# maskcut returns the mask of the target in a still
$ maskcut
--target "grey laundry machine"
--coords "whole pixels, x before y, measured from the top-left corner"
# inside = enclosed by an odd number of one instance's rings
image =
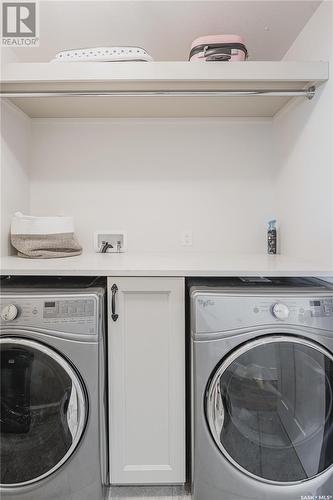
[[[96,500],[104,498],[107,478],[105,417],[104,330],[104,288],[100,286],[89,286],[91,280],[68,279],[56,280],[18,280],[14,278],[1,280],[1,305],[0,336],[1,368],[1,411],[0,418],[1,446],[0,463],[1,467],[0,496],[2,500]]]
[[[304,279],[229,279],[206,282],[200,280],[189,283],[191,338],[191,360],[192,478],[194,500],[332,500],[333,493],[333,288],[318,280]]]

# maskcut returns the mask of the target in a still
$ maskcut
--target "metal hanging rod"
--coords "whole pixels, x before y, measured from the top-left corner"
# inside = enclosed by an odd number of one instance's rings
[[[194,97],[192,96],[205,97],[220,97],[265,96],[275,96],[292,97],[303,96],[309,99],[313,98],[315,94],[316,88],[312,86],[307,89],[301,90],[289,90],[285,89],[279,90],[241,90],[237,91],[231,90],[155,90],[138,90],[134,91],[126,90],[86,90],[82,91],[78,90],[66,91],[0,91],[0,97],[9,98],[48,97],[109,97],[113,96],[128,97],[153,96]]]

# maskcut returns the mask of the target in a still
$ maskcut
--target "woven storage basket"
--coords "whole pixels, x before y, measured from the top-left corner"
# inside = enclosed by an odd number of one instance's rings
[[[64,217],[60,216],[54,217],[37,217],[24,215],[18,212],[13,215],[11,226],[11,243],[18,252],[18,256],[28,258],[54,258],[75,256],[82,253],[82,248],[74,234],[74,225],[72,217]]]

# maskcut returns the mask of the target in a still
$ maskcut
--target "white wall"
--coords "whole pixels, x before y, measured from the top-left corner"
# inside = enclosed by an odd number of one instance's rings
[[[1,104],[1,209],[1,255],[6,255],[14,253],[9,241],[9,232],[11,216],[14,212],[19,210],[23,212],[29,211],[29,187],[28,170],[30,151],[30,143],[31,121],[25,114],[9,103],[2,101]]]
[[[32,132],[31,187],[31,213],[44,215],[64,213],[75,217],[78,237],[87,251],[92,251],[93,234],[96,229],[123,229],[127,231],[129,251],[179,251],[266,252],[266,221],[273,214],[272,183],[276,168],[272,147],[271,121],[265,120],[206,119],[200,120],[116,119],[112,120],[33,120]],[[189,229],[193,231],[193,247],[181,247],[180,242],[181,231]]]
[[[143,47],[157,60],[187,60],[192,40],[203,34],[216,33],[238,33],[242,34],[249,49],[249,55],[252,60],[279,60],[306,23],[319,4],[318,0],[283,1],[279,0],[242,0],[232,1],[189,0],[146,1],[106,0],[58,1],[46,0],[39,2],[40,12],[40,46],[32,48],[18,47],[12,50],[22,62],[45,62],[51,60],[58,51],[70,48],[121,45],[137,45]],[[9,48],[3,48],[2,53],[8,52]],[[268,26],[268,30],[263,29]]]
[[[283,253],[324,263],[333,263],[333,143],[332,139],[333,123],[333,83],[332,78],[323,88],[319,89],[316,96],[312,101],[300,100],[282,111],[281,115],[275,119],[274,125],[279,165],[276,183],[277,189],[277,213],[280,224],[281,248]],[[314,14],[285,56],[284,60],[329,60],[333,65],[333,2],[325,1]]]
[[[2,254],[9,251],[8,239],[9,221],[13,211],[20,210],[40,214],[66,213],[75,215],[78,236],[87,252],[92,250],[93,232],[97,229],[125,229],[129,237],[129,250],[176,251],[266,252],[266,222],[273,214],[279,218],[282,254],[328,263],[333,260],[333,209],[332,98],[333,83],[331,79],[310,102],[301,98],[290,105],[272,123],[268,120],[219,119],[191,120],[32,120],[30,184],[28,189],[27,167],[30,136],[29,120],[17,110],[6,106],[2,116],[4,140],[2,151]],[[332,1],[327,1],[319,7],[285,56],[288,60],[332,60]],[[193,229],[193,247],[181,247],[180,232]]]

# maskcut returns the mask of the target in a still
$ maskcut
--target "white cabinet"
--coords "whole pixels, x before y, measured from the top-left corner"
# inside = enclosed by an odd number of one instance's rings
[[[185,482],[185,364],[184,279],[156,277],[152,278],[130,277],[115,278],[109,277],[108,282],[108,328],[109,394],[110,466],[110,480],[112,484],[168,484]],[[116,316],[112,320],[112,300]]]

